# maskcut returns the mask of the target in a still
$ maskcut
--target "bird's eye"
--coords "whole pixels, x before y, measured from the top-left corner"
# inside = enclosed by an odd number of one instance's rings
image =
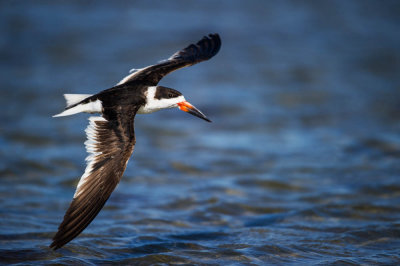
[[[170,92],[168,95],[168,98],[172,98],[173,96]]]

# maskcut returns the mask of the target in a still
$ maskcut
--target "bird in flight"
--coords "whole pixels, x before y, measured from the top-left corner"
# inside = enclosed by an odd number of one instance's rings
[[[160,80],[166,75],[173,71],[210,59],[217,54],[221,46],[221,41],[218,34],[209,34],[195,44],[191,44],[185,48],[175,53],[167,59],[157,64],[134,70],[113,87],[102,91],[94,95],[82,94],[64,94],[67,106],[63,112],[53,117],[67,116],[83,112],[90,113],[98,113],[102,115],[89,117],[89,124],[85,131],[87,136],[85,146],[89,155],[86,159],[87,165],[85,171],[78,184],[71,203],[49,248],[57,249],[65,245],[81,233],[92,221],[100,211],[119,182],[124,172],[135,145],[134,120],[136,114],[146,114],[168,108],[177,108],[207,121],[211,122],[202,112],[188,102],[178,90],[157,85]]]

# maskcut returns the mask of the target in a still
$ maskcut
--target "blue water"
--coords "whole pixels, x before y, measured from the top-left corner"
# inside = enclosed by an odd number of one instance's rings
[[[400,37],[400,5],[398,1],[139,1],[80,2],[74,1],[1,1],[0,9],[0,264],[118,264],[251,265],[286,264],[327,265],[331,264],[374,265],[400,264]],[[89,115],[83,114],[65,118],[51,118],[65,107],[62,93],[94,93],[113,86],[132,68],[140,68],[166,58],[176,51],[212,32],[220,33],[223,47],[215,58],[195,66],[177,71],[163,79],[160,84],[178,89],[212,120],[211,124],[174,109],[137,117],[135,121],[137,144],[123,179],[99,215],[85,231],[62,249],[53,252],[48,247],[69,203],[85,166],[84,131]]]

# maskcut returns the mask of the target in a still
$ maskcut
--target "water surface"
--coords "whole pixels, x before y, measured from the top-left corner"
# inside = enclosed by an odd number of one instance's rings
[[[161,2],[150,3],[146,1],[101,3],[2,1],[0,8],[0,263],[77,264],[164,264],[241,265],[289,264],[327,265],[332,264],[400,264],[400,258],[400,65],[399,4],[395,1],[331,1],[327,2],[267,1],[245,2],[241,1]],[[121,182],[99,215],[82,234],[62,249],[51,251],[48,247],[69,203],[85,166],[84,132],[89,114],[57,119],[50,117],[64,108],[63,93],[94,93],[113,86],[132,68],[139,68],[168,57],[177,50],[211,32],[219,32],[223,42],[221,52],[210,61],[174,73],[162,80],[161,85],[178,89],[212,120],[211,124],[176,110],[138,116],[135,121],[137,142],[133,156]]]

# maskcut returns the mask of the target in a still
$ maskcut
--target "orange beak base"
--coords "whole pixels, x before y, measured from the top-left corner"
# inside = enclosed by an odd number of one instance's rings
[[[183,102],[178,103],[179,109],[193,115],[205,120],[205,121],[210,122],[211,122],[203,113],[188,102],[187,101],[183,101]]]

